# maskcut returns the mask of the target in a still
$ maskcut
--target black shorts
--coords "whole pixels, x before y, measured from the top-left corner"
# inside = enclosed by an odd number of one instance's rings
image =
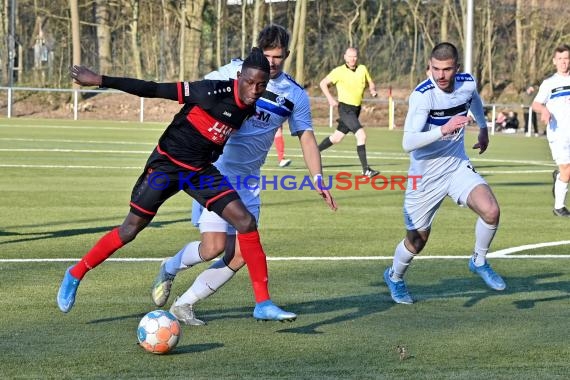
[[[349,132],[356,133],[362,126],[359,121],[359,117],[361,108],[360,106],[356,106],[350,105],[343,103],[339,103],[338,108],[339,115],[338,124],[337,130],[345,134]]]
[[[189,170],[176,165],[155,150],[149,158],[144,170],[132,190],[130,206],[133,213],[143,218],[152,219],[162,204],[173,195],[182,190],[208,209],[220,215],[226,206],[232,201],[239,199],[239,196],[225,177],[211,164],[198,172]]]

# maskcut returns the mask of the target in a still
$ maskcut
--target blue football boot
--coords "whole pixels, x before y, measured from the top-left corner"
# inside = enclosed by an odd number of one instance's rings
[[[270,299],[256,304],[253,314],[253,317],[258,320],[262,320],[266,321],[270,320],[279,321],[294,321],[297,317],[297,315],[293,313],[284,311],[273,303]]]
[[[58,292],[57,299],[58,306],[61,311],[65,313],[69,312],[74,305],[77,289],[81,281],[77,279],[70,274],[70,269],[73,267],[69,267],[66,271]]]

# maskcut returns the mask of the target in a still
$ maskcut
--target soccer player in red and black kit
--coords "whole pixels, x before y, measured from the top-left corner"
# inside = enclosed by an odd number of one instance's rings
[[[269,295],[266,257],[262,248],[254,216],[248,211],[235,191],[212,163],[221,152],[230,133],[239,128],[244,121],[255,113],[255,103],[265,90],[269,79],[270,66],[261,49],[254,48],[244,61],[242,69],[236,80],[222,81],[204,80],[195,82],[157,83],[135,79],[100,75],[82,66],[72,66],[70,75],[79,85],[112,88],[142,97],[178,100],[183,106],[160,138],[132,192],[129,212],[122,224],[104,235],[78,263],[68,268],[58,291],[57,300],[60,310],[66,314],[74,305],[77,288],[86,273],[104,261],[120,248],[134,239],[152,220],[162,203],[182,189],[207,208],[217,213],[235,227],[238,232],[238,240],[249,271],[255,297],[257,314],[268,320],[294,320],[296,315],[281,309],[272,302]]]

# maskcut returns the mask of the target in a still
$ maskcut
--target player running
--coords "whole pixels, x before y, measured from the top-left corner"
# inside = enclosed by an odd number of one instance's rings
[[[404,208],[404,218],[407,231],[405,239],[396,247],[392,266],[385,270],[384,278],[395,303],[412,304],[413,300],[409,293],[403,278],[413,258],[421,252],[427,243],[435,214],[447,196],[451,197],[456,204],[469,206],[478,216],[475,227],[475,246],[468,264],[469,270],[479,275],[489,287],[495,290],[503,290],[506,286],[505,282],[488,264],[486,256],[497,229],[500,215],[499,205],[488,184],[475,170],[465,152],[464,143],[465,128],[470,121],[468,111],[472,112],[479,127],[478,143],[473,146],[481,155],[487,148],[489,141],[482,102],[477,91],[475,79],[469,73],[459,73],[458,54],[456,47],[448,42],[435,45],[430,58],[430,77],[416,87],[409,99],[409,108],[405,122],[403,141],[403,149],[410,154],[409,177],[416,176],[420,178],[417,188],[409,185],[405,193]]]
[[[288,47],[289,39],[288,33],[282,26],[272,25],[263,29],[259,34],[257,43],[270,63],[270,79],[266,91],[257,102],[257,115],[247,120],[239,131],[230,137],[222,155],[214,165],[227,177],[234,187],[239,188],[238,192],[251,213],[258,219],[260,210],[259,184],[248,180],[248,189],[239,180],[245,178],[260,178],[260,171],[272,144],[275,133],[282,124],[287,121],[292,134],[298,136],[308,170],[316,183],[322,175],[321,158],[313,131],[309,100],[305,91],[288,75],[281,70],[289,53]],[[193,307],[195,303],[209,296],[230,280],[244,264],[241,244],[235,245],[235,230],[216,214],[206,210],[201,213],[201,208],[194,201],[192,220],[200,227],[201,241],[190,242],[174,256],[164,261],[152,286],[152,299],[159,308],[167,302],[173,280],[178,272],[205,261],[211,260],[225,250],[224,258],[214,263],[197,277],[192,286],[173,303],[170,310],[180,321],[192,325],[200,325],[205,323],[195,317]],[[205,77],[212,79],[225,79],[234,77],[243,64],[242,60],[236,59]],[[271,319],[292,320],[297,317],[292,313],[279,313],[275,315],[269,315],[260,310],[254,312],[254,317],[261,319]],[[316,184],[317,191],[322,194],[331,209],[336,210],[336,205],[328,190],[319,190]]]
[[[256,301],[256,312],[262,310],[271,317],[285,312],[272,303],[269,295],[266,257],[261,245],[255,217],[247,210],[237,193],[228,183],[212,163],[212,158],[220,153],[230,134],[241,127],[243,121],[255,114],[255,103],[266,89],[270,71],[269,63],[260,49],[254,48],[244,62],[236,80],[218,81],[209,80],[194,82],[158,83],[129,78],[110,77],[97,74],[81,66],[74,66],[71,70],[71,77],[81,85],[114,88],[142,97],[152,97],[177,100],[184,105],[160,138],[132,192],[129,213],[121,225],[104,235],[88,253],[75,265],[67,268],[56,299],[61,312],[67,313],[73,307],[78,286],[87,272],[102,263],[117,250],[134,239],[152,220],[162,203],[182,189],[208,209],[223,217],[236,228],[242,253],[249,270]],[[210,181],[206,187],[200,179],[205,177]]]

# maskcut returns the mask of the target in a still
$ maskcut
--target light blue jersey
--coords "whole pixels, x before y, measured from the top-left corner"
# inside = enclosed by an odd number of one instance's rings
[[[273,143],[274,136],[278,128],[287,122],[292,135],[296,135],[301,131],[312,130],[312,123],[309,98],[304,89],[285,73],[281,73],[278,77],[269,81],[266,91],[257,102],[257,110],[256,114],[243,123],[241,128],[231,135],[224,148],[223,153],[214,165],[225,175],[233,177],[237,175],[243,176],[252,175],[259,176],[261,168]],[[234,59],[229,64],[222,67],[218,70],[206,75],[205,79],[224,79],[235,78],[242,65],[243,61],[239,59]]]
[[[265,161],[274,139],[277,129],[287,122],[291,135],[298,135],[301,131],[313,130],[309,98],[304,89],[287,74],[281,73],[278,77],[269,80],[266,90],[256,104],[257,108],[256,114],[244,122],[239,130],[230,135],[222,154],[214,164],[236,189],[242,200],[252,214],[257,209],[257,217],[260,203],[259,188],[254,181],[250,180],[251,176],[259,178],[261,174],[261,168]],[[225,80],[237,77],[237,72],[241,70],[243,60],[234,58],[230,63],[206,75],[204,79],[217,80]],[[196,224],[199,210],[197,202],[193,202],[193,220]],[[247,176],[247,187],[243,181]],[[258,188],[252,191],[254,187]]]

